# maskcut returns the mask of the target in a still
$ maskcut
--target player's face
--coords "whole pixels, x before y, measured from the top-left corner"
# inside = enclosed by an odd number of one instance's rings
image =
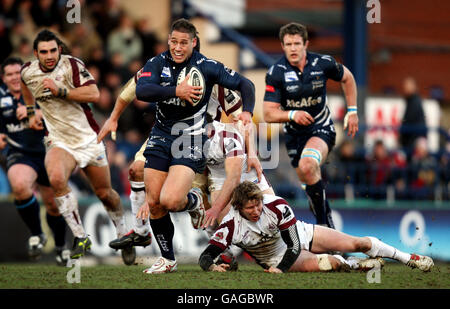
[[[291,34],[286,34],[283,39],[282,48],[288,61],[293,65],[298,65],[306,55],[306,51],[309,41],[303,42],[303,38],[298,34],[293,35]]]
[[[246,203],[246,205],[244,205],[240,211],[241,211],[242,216],[248,220],[253,222],[257,222],[259,219],[261,215],[262,211],[262,201],[258,200],[251,200]]]
[[[193,49],[196,45],[197,39],[191,37],[189,33],[180,32],[175,30],[169,35],[169,41],[168,41],[170,53],[173,59],[177,63],[181,63],[185,61],[192,55]]]
[[[11,93],[16,93],[20,92],[21,88],[21,83],[20,85],[21,78],[20,73],[21,65],[19,64],[11,64],[4,67],[4,71],[3,80],[6,85]]]
[[[53,70],[56,66],[59,60],[60,56],[60,49],[56,41],[52,40],[53,41],[42,41],[38,43],[37,50],[34,51],[35,55],[38,59],[41,66],[45,71],[49,71]]]

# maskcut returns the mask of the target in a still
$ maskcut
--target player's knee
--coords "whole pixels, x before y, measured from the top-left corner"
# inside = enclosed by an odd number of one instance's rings
[[[22,181],[18,181],[11,185],[12,188],[12,192],[16,200],[24,200],[30,197],[33,193],[32,188],[26,183]]]
[[[180,199],[176,194],[173,194],[169,195],[161,196],[160,203],[166,210],[171,211],[178,211],[184,199]]]
[[[64,190],[67,186],[67,183],[65,179],[59,175],[51,175],[53,176],[49,176],[49,181],[51,185],[51,186],[55,192],[59,192]]]
[[[129,180],[132,181],[144,181],[143,163],[141,167],[140,161],[136,161],[130,166],[129,171]]]
[[[111,193],[113,193],[111,188],[98,188],[94,190],[95,194],[103,203],[107,203],[111,198],[113,194]]]
[[[318,169],[318,165],[316,161],[308,158],[303,158],[299,163],[299,167],[300,173],[304,179],[305,181],[312,178],[316,176]]]

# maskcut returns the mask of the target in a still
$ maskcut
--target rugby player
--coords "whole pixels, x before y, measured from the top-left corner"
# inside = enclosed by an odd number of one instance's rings
[[[23,63],[21,59],[12,57],[6,59],[1,66],[4,84],[0,89],[0,150],[9,145],[7,156],[7,174],[14,198],[14,203],[19,214],[31,234],[28,243],[28,255],[33,260],[38,260],[48,239],[42,229],[40,215],[40,205],[33,192],[35,184],[37,184],[43,202],[46,208],[46,216],[47,222],[54,235],[57,264],[63,266],[67,263],[69,251],[65,249],[65,242],[66,224],[63,217],[59,213],[44,165],[45,149],[43,141],[45,131],[40,110],[36,108],[36,116],[39,120],[40,130],[33,130],[29,128],[26,109],[20,86],[20,70]]]
[[[96,103],[99,99],[99,92],[94,79],[80,59],[62,53],[63,43],[55,34],[48,30],[41,30],[35,39],[33,44],[34,54],[37,59],[23,65],[21,72],[22,81],[21,86],[27,109],[30,127],[34,129],[39,129],[35,109],[35,99],[41,109],[49,134],[44,138],[46,147],[45,166],[59,211],[64,217],[74,236],[74,241],[71,253],[71,258],[75,259],[84,255],[91,246],[91,242],[83,227],[78,209],[78,201],[68,185],[68,179],[74,169],[78,166],[83,170],[92,185],[94,192],[103,204],[116,229],[118,238],[127,233],[120,197],[111,186],[110,173],[104,145],[97,143],[98,126],[87,103]],[[122,251],[122,258],[127,259],[133,259],[133,252]]]
[[[263,106],[264,120],[269,123],[284,123],[284,130],[288,155],[301,183],[306,185],[305,190],[310,202],[311,208],[319,224],[334,228],[329,205],[325,192],[325,186],[321,178],[320,166],[325,162],[329,153],[335,145],[335,130],[329,109],[326,103],[326,85],[328,78],[340,82],[347,102],[347,113],[344,120],[344,131],[348,126],[348,135],[353,138],[358,130],[358,121],[356,101],[357,92],[354,78],[351,72],[343,65],[338,63],[330,56],[307,51],[309,42],[306,27],[296,23],[290,23],[280,28],[279,36],[284,53],[283,57],[270,67],[266,75],[266,86]]]
[[[292,209],[285,200],[278,196],[263,194],[261,190],[254,182],[244,181],[235,188],[231,201],[232,207],[211,239],[208,246],[199,257],[199,264],[204,271],[224,272],[229,266],[224,264],[216,265],[213,260],[232,244],[241,248],[255,259],[257,263],[270,273],[327,271],[357,269],[365,270],[383,265],[384,261],[380,258],[391,258],[413,268],[417,268],[423,271],[430,271],[435,264],[430,257],[405,253],[385,243],[374,237],[355,237],[324,226],[310,224],[297,220]],[[345,259],[339,255],[330,255],[325,253],[331,251],[348,252],[361,252],[367,255],[372,259],[349,258]]]

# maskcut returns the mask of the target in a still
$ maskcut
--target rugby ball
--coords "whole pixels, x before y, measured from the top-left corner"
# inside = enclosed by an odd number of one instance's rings
[[[190,76],[188,80],[188,84],[192,86],[201,86],[202,88],[202,93],[198,96],[201,98],[197,99],[193,99],[192,101],[192,105],[195,106],[199,103],[201,102],[205,93],[205,80],[201,72],[197,67],[189,65],[188,65],[182,69],[178,76],[177,81],[177,85],[178,85],[184,81],[185,77],[189,74]]]

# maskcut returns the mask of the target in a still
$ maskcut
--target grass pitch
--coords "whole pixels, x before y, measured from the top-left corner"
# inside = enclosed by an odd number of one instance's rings
[[[424,273],[416,269],[411,269],[398,263],[387,263],[380,273],[379,279],[380,283],[369,283],[367,279],[367,273],[357,271],[333,273],[301,273],[271,274],[265,273],[258,265],[241,263],[237,272],[217,273],[203,272],[198,265],[190,264],[179,264],[177,273],[154,275],[149,275],[142,272],[145,267],[141,265],[127,266],[104,266],[80,267],[79,283],[68,283],[67,276],[71,268],[54,266],[49,264],[0,264],[0,289],[7,289],[273,289],[416,289],[450,289],[450,264],[437,263],[431,272]]]

